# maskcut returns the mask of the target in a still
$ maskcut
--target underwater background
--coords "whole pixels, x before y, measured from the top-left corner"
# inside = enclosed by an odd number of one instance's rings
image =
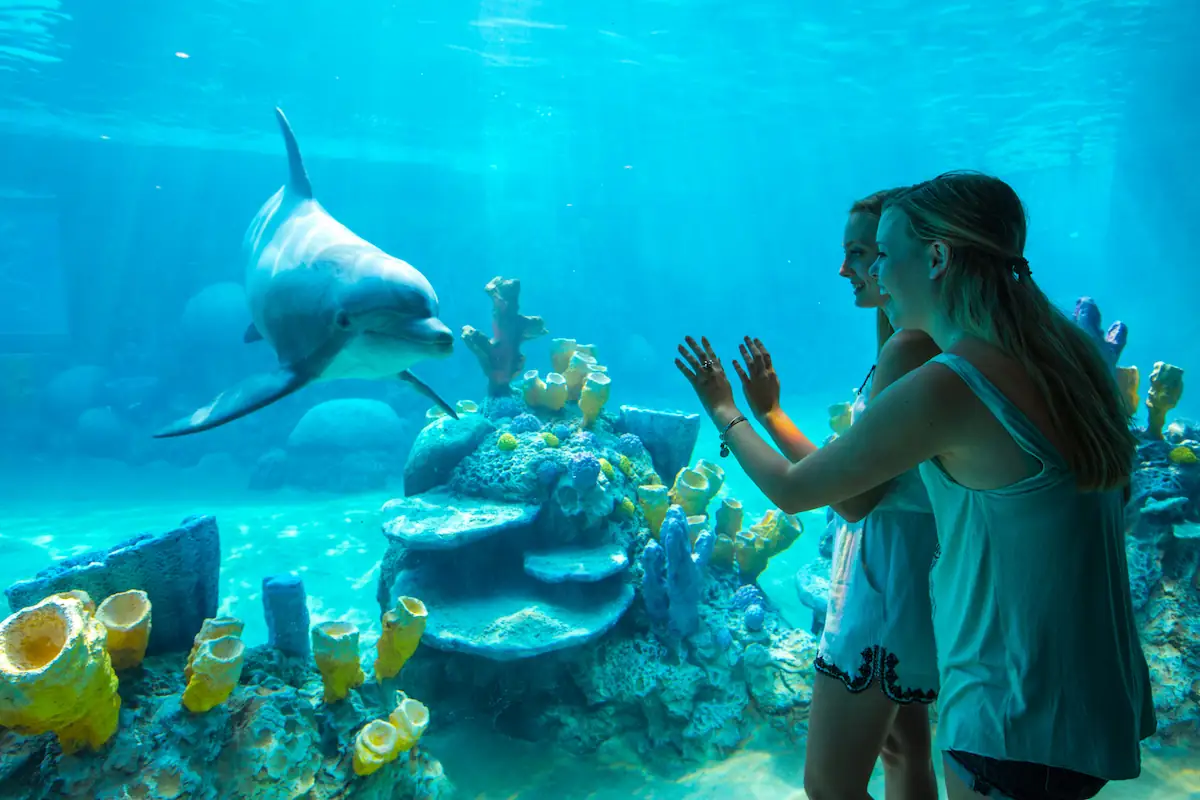
[[[0,0],[0,588],[9,587],[4,615],[42,603],[79,629],[80,660],[61,684],[87,686],[88,744],[75,749],[60,717],[0,732],[0,798],[139,797],[802,798],[803,738],[828,551],[825,512],[781,516],[728,458],[672,360],[683,334],[707,335],[728,362],[744,333],[764,339],[783,383],[783,406],[814,441],[830,435],[831,406],[849,400],[873,363],[875,327],[837,274],[846,210],[861,196],[963,167],[991,172],[1013,184],[1030,211],[1028,257],[1034,278],[1068,314],[1082,298],[1129,332],[1118,363],[1139,371],[1137,426],[1154,428],[1144,401],[1161,373],[1197,370],[1200,332],[1192,235],[1200,208],[1195,78],[1200,72],[1200,4],[1186,0],[973,3],[645,0],[639,2],[214,0],[201,3],[76,0]],[[357,235],[420,270],[437,291],[440,318],[456,336],[452,356],[418,362],[413,372],[456,409],[457,420],[405,382],[352,379],[314,383],[242,419],[197,435],[156,440],[153,433],[278,360],[267,342],[249,342],[243,235],[262,204],[289,179],[275,108],[287,113],[318,202]],[[1144,777],[1108,787],[1102,797],[1200,799],[1200,432],[1200,390],[1179,393],[1159,437],[1145,437],[1129,542],[1132,584],[1156,687],[1161,732],[1145,745]],[[686,495],[682,471],[703,490],[682,505],[709,519],[710,564],[678,585],[663,579],[673,610],[665,623],[642,587],[655,579],[645,546],[682,519],[655,504]],[[540,317],[546,331],[521,343],[503,391],[459,332],[469,325],[491,338],[497,276],[519,281],[519,315]],[[152,621],[131,664],[101,668],[95,620],[120,612]],[[186,692],[208,658],[216,692],[201,712]],[[408,745],[371,757],[370,739],[408,733]],[[554,401],[549,374],[565,375],[566,403]],[[43,599],[68,590],[86,590],[89,601]],[[400,674],[381,675],[388,647]]]

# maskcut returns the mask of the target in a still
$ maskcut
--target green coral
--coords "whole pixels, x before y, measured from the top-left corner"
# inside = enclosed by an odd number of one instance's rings
[[[500,451],[509,452],[516,450],[519,445],[518,439],[511,433],[505,432],[498,437],[497,442],[497,447]]]

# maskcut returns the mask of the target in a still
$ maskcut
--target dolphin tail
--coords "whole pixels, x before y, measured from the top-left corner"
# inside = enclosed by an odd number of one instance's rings
[[[431,400],[451,417],[457,420],[459,416],[456,410],[449,404],[429,386],[418,378],[410,370],[406,370],[398,374],[398,378],[407,383],[424,396]]]
[[[312,187],[304,166],[297,142],[289,123],[282,110],[276,106],[275,112],[284,140],[288,158],[289,171],[288,190],[294,194],[304,199],[313,199]]]
[[[156,432],[152,438],[168,438],[198,433],[220,426],[256,411],[298,390],[310,382],[310,377],[287,369],[282,369],[275,372],[253,376],[218,395],[210,404]]]

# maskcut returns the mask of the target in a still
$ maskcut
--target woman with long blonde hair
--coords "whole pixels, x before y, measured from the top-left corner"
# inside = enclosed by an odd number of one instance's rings
[[[943,352],[885,389],[845,434],[794,465],[765,442],[739,412],[728,380],[709,342],[687,338],[676,361],[745,471],[777,506],[791,513],[847,502],[918,466],[931,500],[941,548],[930,579],[940,683],[936,747],[942,751],[950,800],[1086,800],[1110,782],[1140,775],[1140,744],[1156,727],[1148,669],[1133,615],[1124,545],[1124,508],[1136,445],[1114,376],[1093,341],[1051,303],[1034,281],[1025,255],[1026,219],[1022,202],[1006,182],[977,173],[955,171],[913,186],[886,201],[877,234],[876,276],[893,326],[926,332]]]

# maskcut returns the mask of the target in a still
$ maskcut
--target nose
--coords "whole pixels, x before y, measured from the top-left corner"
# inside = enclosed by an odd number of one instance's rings
[[[838,274],[839,276],[847,278],[853,277],[853,273],[851,271],[848,267],[848,260],[844,259],[839,269]]]
[[[874,280],[878,281],[879,275],[879,260],[880,259],[876,258],[869,267],[868,271],[868,275]]]

